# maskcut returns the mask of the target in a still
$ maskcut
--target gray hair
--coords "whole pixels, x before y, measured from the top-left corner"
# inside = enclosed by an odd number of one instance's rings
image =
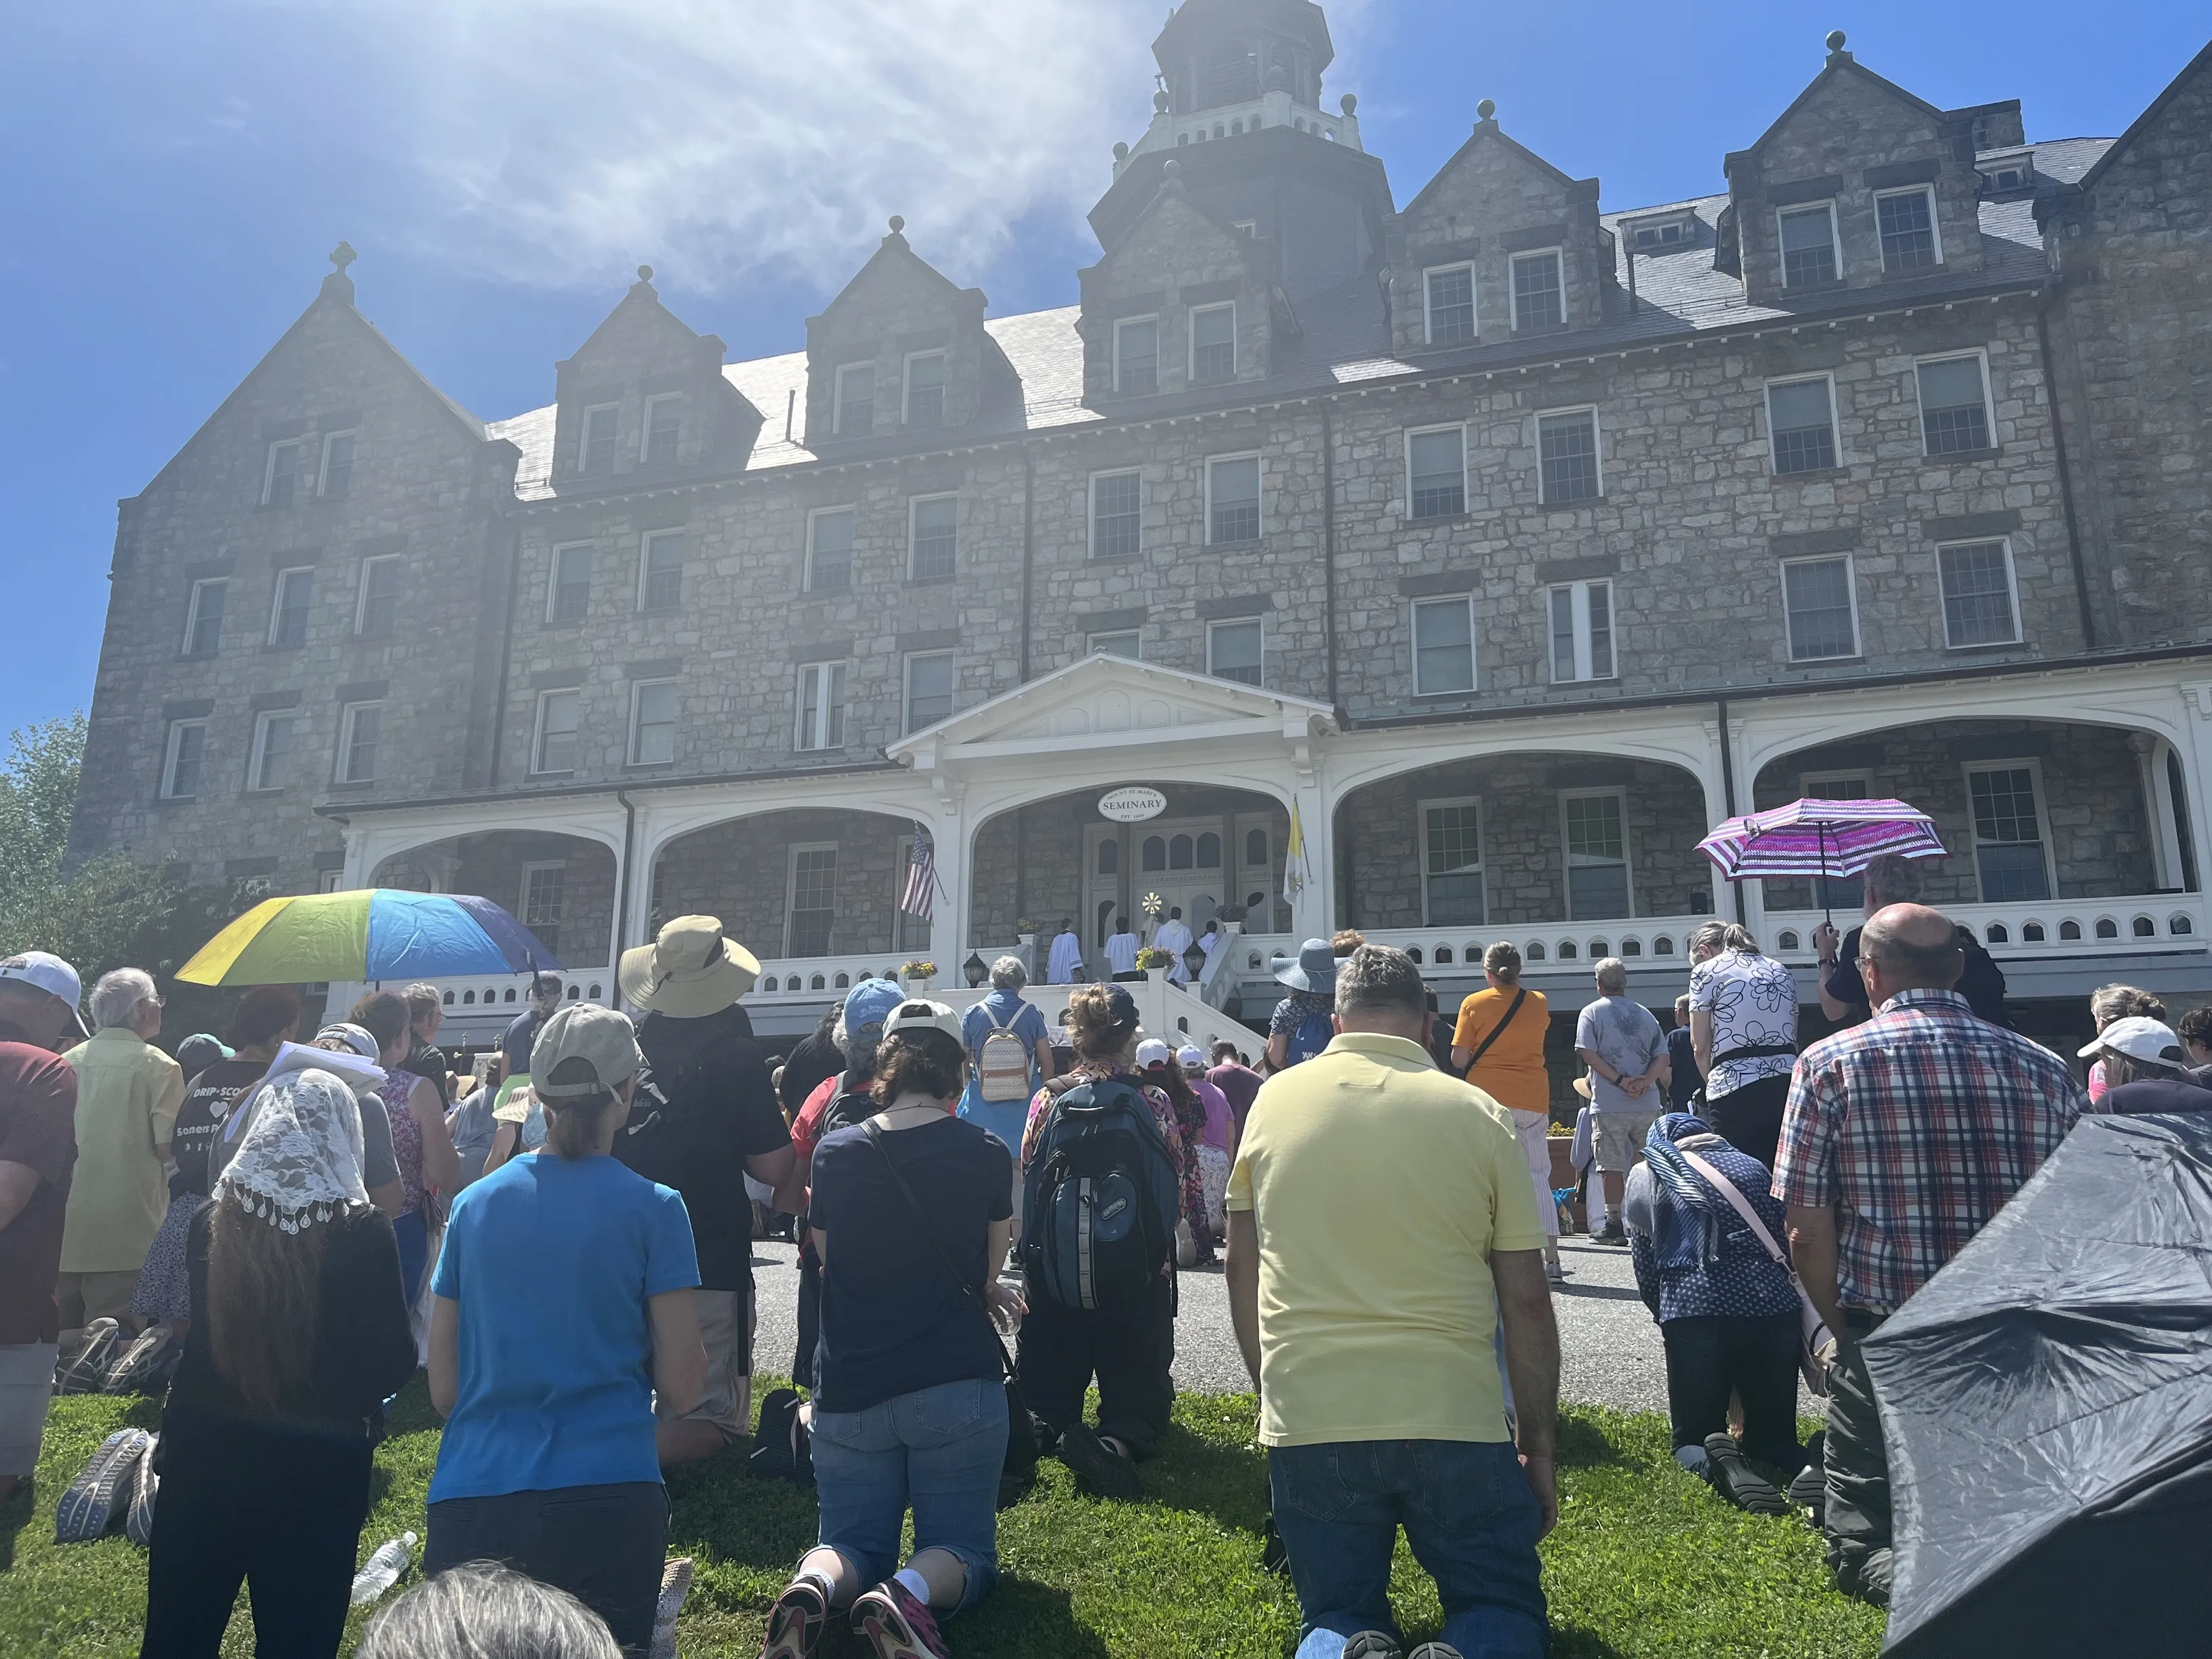
[[[848,1029],[844,1015],[841,1010],[831,1033],[831,1042],[846,1059],[850,1069],[872,1072],[877,1051],[883,1032],[882,1022],[872,1022],[864,1025],[856,1032]]]
[[[1701,924],[1691,933],[1687,943],[1689,950],[1693,953],[1702,950],[1738,950],[1757,953],[1759,949],[1755,937],[1741,924],[1709,921]]]
[[[989,971],[990,981],[994,988],[1018,991],[1025,988],[1029,981],[1027,968],[1019,957],[1008,953],[999,957],[991,965]]]
[[[1921,890],[1919,872],[1911,860],[1894,854],[1884,854],[1870,860],[1861,876],[1869,913],[1890,904],[1917,901]]]
[[[1427,991],[1419,968],[1406,953],[1392,947],[1363,944],[1339,963],[1334,998],[1336,1012],[1342,1016],[1366,1012],[1400,1013],[1419,1019],[1427,1010]]]
[[[2100,988],[2090,994],[2089,1007],[2097,1030],[2118,1019],[2131,1017],[2148,1018],[2165,1024],[2168,1016],[2163,1000],[2139,988],[2112,982]]]
[[[1594,969],[1595,983],[1601,993],[1609,996],[1625,994],[1628,983],[1628,971],[1624,960],[1615,957],[1607,957],[1595,963]]]
[[[478,1561],[459,1565],[405,1591],[374,1618],[362,1634],[356,1659],[621,1659],[621,1650],[603,1620],[573,1595],[492,1562]]]
[[[136,968],[122,968],[107,972],[95,984],[90,1000],[91,1020],[95,1029],[128,1027],[135,1023],[141,1004],[158,998],[155,983],[149,974]]]

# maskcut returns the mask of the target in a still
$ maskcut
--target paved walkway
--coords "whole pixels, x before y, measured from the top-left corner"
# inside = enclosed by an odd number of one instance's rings
[[[1571,1237],[1561,1242],[1570,1282],[1554,1298],[1563,1352],[1562,1396],[1565,1401],[1636,1410],[1666,1410],[1664,1364],[1658,1329],[1636,1292],[1627,1251]],[[1242,1391],[1250,1387],[1231,1334],[1224,1279],[1218,1270],[1182,1274],[1174,1373],[1180,1389],[1201,1393]],[[755,1246],[755,1271],[760,1305],[756,1363],[761,1370],[787,1372],[795,1344],[796,1275],[792,1246],[770,1240]]]

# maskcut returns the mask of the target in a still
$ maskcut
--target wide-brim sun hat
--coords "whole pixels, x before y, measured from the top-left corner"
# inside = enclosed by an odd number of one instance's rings
[[[690,915],[673,919],[661,928],[654,944],[623,951],[617,975],[623,997],[634,1006],[677,1018],[704,1018],[730,1006],[753,987],[761,970],[757,959],[740,945],[724,937],[719,917]]]
[[[1592,1085],[1589,1076],[1576,1077],[1572,1081],[1572,1086],[1576,1093],[1584,1100],[1594,1102],[1594,1096]]]
[[[1295,961],[1286,958],[1274,958],[1270,964],[1273,978],[1292,989],[1325,994],[1334,994],[1339,964],[1328,939],[1310,939],[1304,943]]]

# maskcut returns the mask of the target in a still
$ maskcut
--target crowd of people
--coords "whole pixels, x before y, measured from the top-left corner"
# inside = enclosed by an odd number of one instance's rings
[[[770,1054],[739,1004],[759,966],[711,917],[682,917],[618,964],[628,1014],[562,999],[558,978],[540,978],[493,1060],[454,1072],[431,987],[371,994],[305,1039],[295,990],[248,990],[224,1033],[160,1048],[163,1000],[147,974],[118,969],[85,995],[70,964],[35,951],[0,962],[0,1496],[33,1469],[56,1379],[124,1364],[171,1377],[155,1440],[145,1653],[214,1655],[243,1583],[264,1652],[331,1654],[342,1634],[386,1406],[420,1370],[444,1425],[428,1494],[424,1577],[364,1637],[368,1656],[450,1652],[472,1608],[543,1632],[544,1652],[665,1652],[689,1564],[668,1562],[667,1469],[750,1443],[754,1473],[813,1485],[820,1530],[770,1610],[763,1659],[805,1659],[840,1620],[884,1659],[945,1656],[945,1625],[994,1589],[996,1518],[1051,1455],[1102,1499],[1137,1498],[1170,1426],[1180,1273],[1222,1266],[1235,1338],[1259,1392],[1273,1516],[1301,1610],[1300,1659],[1391,1659],[1404,1645],[1387,1593],[1398,1528],[1437,1582],[1445,1627],[1417,1659],[1541,1654],[1547,1623],[1536,1544],[1559,1518],[1553,1462],[1564,1206],[1553,1188],[1553,1014],[1510,943],[1486,950],[1482,988],[1444,1011],[1414,961],[1346,931],[1287,958],[1258,1061],[1148,1036],[1127,984],[1076,983],[1057,1025],[1031,1000],[1021,957],[991,963],[988,993],[963,1012],[864,979],[786,1054]],[[2212,1009],[2168,1024],[2157,996],[2116,985],[2094,997],[2086,1088],[2061,1056],[2008,1029],[2002,978],[1964,929],[1911,898],[1911,869],[1893,860],[1869,872],[1864,923],[1816,939],[1829,1036],[1802,1041],[1796,978],[1740,925],[1700,925],[1671,1030],[1632,995],[1626,963],[1601,960],[1571,1036],[1594,1237],[1622,1247],[1662,1336],[1676,1459],[1747,1510],[1815,1514],[1839,1589],[1887,1602],[1893,1518],[1866,1340],[1984,1227],[2085,1113],[2212,1110]],[[783,1216],[799,1249],[796,1383],[752,1406],[757,1217]],[[1800,1444],[1797,1383],[1814,1324],[1825,1335],[1826,1429]]]

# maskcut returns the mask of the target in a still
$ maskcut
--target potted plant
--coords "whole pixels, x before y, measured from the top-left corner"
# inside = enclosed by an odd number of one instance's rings
[[[925,959],[915,958],[903,963],[899,973],[909,994],[916,996],[927,995],[938,968],[934,963]]]
[[[1135,958],[1136,968],[1147,973],[1154,970],[1168,969],[1173,965],[1174,958],[1169,951],[1157,946],[1148,945],[1139,951]]]

